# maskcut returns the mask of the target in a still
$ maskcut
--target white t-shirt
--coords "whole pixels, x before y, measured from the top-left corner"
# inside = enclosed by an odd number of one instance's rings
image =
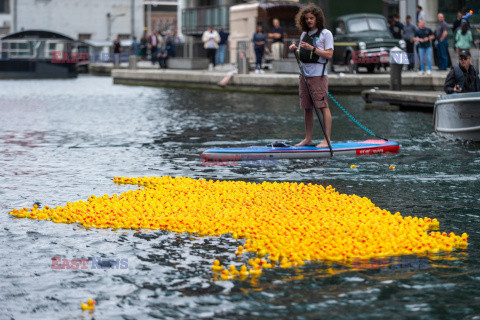
[[[215,34],[216,36],[215,32],[209,32],[209,39],[207,44],[207,48],[211,49],[215,49],[216,48],[215,43]]]
[[[318,38],[315,38],[315,47],[321,50],[333,49],[334,47],[333,35],[329,30],[323,29]],[[326,58],[320,57],[317,63],[303,63],[303,70],[306,77],[322,76],[322,72],[324,68],[324,64],[322,64],[326,62]],[[308,32],[309,36],[314,34],[319,30],[317,29]],[[301,42],[306,33],[304,31],[299,38]],[[328,74],[327,70],[327,66],[325,64],[325,70],[323,74],[326,76]]]

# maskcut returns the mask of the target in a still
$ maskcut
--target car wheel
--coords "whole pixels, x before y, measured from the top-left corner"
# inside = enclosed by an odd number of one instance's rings
[[[375,65],[368,65],[367,68],[368,73],[374,73],[375,69]]]
[[[348,71],[349,72],[353,74],[356,74],[358,70],[358,65],[352,61],[352,55],[350,51],[347,55],[345,63],[347,65]]]

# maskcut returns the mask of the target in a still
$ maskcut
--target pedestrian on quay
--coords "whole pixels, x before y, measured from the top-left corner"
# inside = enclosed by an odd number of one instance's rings
[[[449,28],[442,13],[438,13],[438,23],[435,31],[436,45],[439,63],[439,70],[446,70],[448,67],[448,41],[447,37]]]
[[[448,94],[457,93],[461,93],[476,92],[480,91],[480,84],[479,73],[477,69],[471,64],[472,58],[469,50],[462,50],[459,54],[459,66],[453,66],[447,76],[444,87],[444,91]]]
[[[206,49],[207,57],[209,60],[209,70],[213,70],[216,64],[215,57],[216,55],[216,51],[218,47],[218,43],[220,42],[220,37],[217,31],[215,30],[214,30],[213,26],[209,26],[209,29],[204,32],[202,36],[202,41],[204,44],[204,48]]]
[[[411,71],[414,69],[415,60],[414,47],[414,40],[416,30],[416,26],[411,22],[411,16],[407,14],[406,21],[404,28],[403,39],[405,40],[406,44],[406,49],[407,55],[409,62],[408,66],[408,70]]]
[[[300,77],[299,89],[300,101],[300,105],[304,112],[305,130],[306,132],[305,139],[295,145],[299,146],[312,145],[313,141],[314,105],[321,110],[323,117],[323,124],[326,135],[325,139],[316,146],[320,148],[327,147],[330,140],[332,124],[332,117],[328,105],[328,72],[327,67],[328,59],[331,59],[333,55],[333,37],[331,32],[325,28],[325,18],[322,10],[314,4],[310,4],[301,8],[295,19],[297,27],[302,31],[299,47],[295,44],[290,45],[289,50],[298,54],[299,58],[303,63],[303,71],[311,89],[313,97],[313,102],[302,77]]]
[[[404,25],[399,21],[399,17],[396,13],[393,17],[392,23],[390,31],[391,31],[392,35],[395,39],[401,39],[403,38],[404,30]]]
[[[130,55],[137,55],[139,50],[139,44],[138,44],[136,36],[133,36],[132,38],[132,42],[130,48]]]
[[[456,45],[458,52],[459,53],[464,50],[468,50],[472,47],[473,41],[472,33],[470,29],[468,24],[466,22],[462,22],[460,29],[457,32],[455,36],[456,41]]]
[[[140,44],[139,49],[140,47],[139,55],[141,59],[142,60],[146,60],[147,55],[148,41],[148,34],[145,30],[144,33],[141,39],[140,40]]]
[[[150,37],[150,46],[151,61],[153,65],[156,63],[157,57],[157,53],[159,45],[161,48],[161,44],[159,44],[159,39],[158,35],[156,31],[153,31]]]
[[[456,35],[456,33],[460,27],[462,22],[463,17],[463,13],[460,11],[457,12],[457,17],[454,23],[453,24],[452,31],[453,29],[453,34]]]
[[[220,40],[218,44],[218,48],[216,52],[216,64],[219,65],[224,65],[225,61],[226,53],[228,46],[229,37],[229,33],[225,32],[223,28],[221,27],[220,26],[218,33],[220,37]]]
[[[119,37],[118,34],[114,41],[113,45],[114,61],[114,65],[115,67],[119,66],[120,62],[120,55],[122,50]]]
[[[415,33],[414,41],[418,41],[418,48],[420,68],[419,74],[425,74],[425,59],[428,66],[427,74],[430,75],[432,70],[432,49],[430,43],[430,41],[434,39],[434,35],[431,29],[427,28],[425,24],[425,20],[420,20],[418,24],[418,28]]]
[[[263,26],[259,23],[256,28],[256,32],[253,35],[252,41],[254,44],[254,50],[256,57],[256,62],[255,73],[264,73],[263,69],[262,68],[262,63],[264,52],[265,52],[266,36],[263,32]]]
[[[175,57],[175,49],[174,44],[171,37],[166,37],[165,44],[165,45],[160,51],[157,56],[157,57],[159,61],[159,65],[160,69],[167,69],[167,62],[170,57]]]
[[[272,22],[273,22],[273,28],[272,28],[270,33],[268,33],[268,38],[273,39],[272,42],[273,40],[271,47],[273,55],[273,60],[280,60],[283,58],[284,42],[283,44],[284,33],[283,29],[280,25],[280,23],[279,19],[275,18],[274,18]]]
[[[421,20],[425,21],[425,14],[422,7],[419,5],[417,5],[416,10],[416,16],[417,20],[416,18],[417,26],[418,24]]]

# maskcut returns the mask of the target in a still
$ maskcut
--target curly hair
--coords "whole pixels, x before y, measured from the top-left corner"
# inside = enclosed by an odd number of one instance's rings
[[[310,3],[300,9],[295,18],[296,26],[302,31],[307,32],[310,30],[306,22],[305,17],[306,14],[309,13],[313,14],[316,18],[316,25],[319,30],[323,29],[324,27],[325,19],[324,14],[321,8],[318,7],[314,4]]]

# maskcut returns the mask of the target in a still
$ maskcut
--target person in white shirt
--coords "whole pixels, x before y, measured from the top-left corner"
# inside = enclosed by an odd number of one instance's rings
[[[298,143],[297,146],[307,146],[313,144],[314,105],[321,110],[323,117],[323,124],[326,134],[326,136],[322,142],[315,147],[321,148],[327,147],[330,139],[332,124],[332,117],[328,105],[328,75],[327,67],[328,59],[331,59],[333,55],[333,37],[331,32],[324,28],[325,20],[323,12],[320,8],[311,4],[300,9],[296,17],[296,25],[303,33],[301,34],[299,48],[293,43],[288,49],[298,55],[303,64],[303,71],[312,93],[314,102],[313,103],[306,85],[302,77],[300,77],[299,91],[300,99],[300,106],[304,111],[305,128],[306,134],[305,139]]]
[[[209,58],[210,64],[209,69],[215,66],[215,61],[216,51],[218,47],[218,43],[220,42],[220,37],[217,31],[215,30],[214,30],[213,26],[210,26],[208,30],[203,33],[202,37],[202,41],[204,44],[204,48],[206,49],[207,55],[208,60]]]
[[[416,9],[417,21],[417,25],[421,20],[425,20],[425,14],[422,7],[419,5],[417,5]]]

